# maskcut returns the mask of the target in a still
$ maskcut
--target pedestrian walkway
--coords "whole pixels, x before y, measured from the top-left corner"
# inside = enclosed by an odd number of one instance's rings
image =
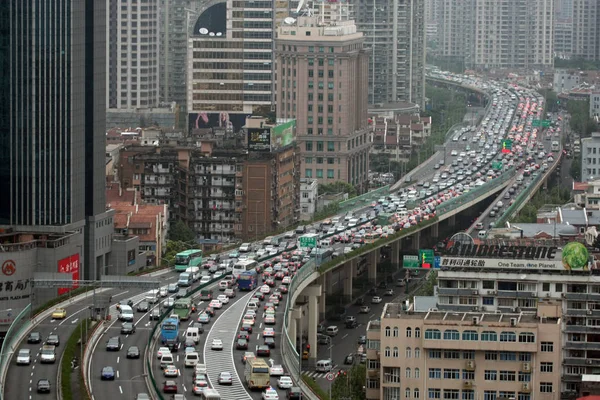
[[[329,374],[327,372],[307,371],[305,371],[301,372],[306,376],[315,379],[325,379],[327,374]],[[332,373],[336,374],[338,370],[338,366],[334,365],[331,371]]]

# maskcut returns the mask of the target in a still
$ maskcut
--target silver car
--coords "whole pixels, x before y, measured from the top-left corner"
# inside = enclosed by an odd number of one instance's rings
[[[233,381],[232,374],[229,372],[221,372],[218,379],[218,383],[221,385],[232,385]]]

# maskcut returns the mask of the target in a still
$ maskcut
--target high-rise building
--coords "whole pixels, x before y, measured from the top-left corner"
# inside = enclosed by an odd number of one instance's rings
[[[556,0],[555,8],[556,6],[555,15],[555,19],[559,22],[572,22],[573,12],[573,6],[574,0]]]
[[[289,19],[279,27],[276,43],[277,75],[277,119],[297,119],[296,133],[301,159],[301,178],[316,178],[320,183],[347,182],[357,187],[360,192],[367,190],[370,141],[368,133],[368,54],[364,47],[364,35],[358,31],[355,22],[344,17],[343,4],[339,3],[321,4],[321,10],[316,10],[308,16],[301,16],[297,19]]]
[[[572,0],[572,56],[576,58],[582,58],[588,60],[600,60],[600,5],[597,0]]]
[[[455,61],[462,61],[465,65],[465,67],[470,66],[474,50],[475,29],[474,12],[476,0],[439,0],[440,16],[438,26],[438,47],[440,55],[450,62]]]
[[[273,42],[276,25],[289,16],[293,6],[298,1],[272,0],[245,1],[228,0],[211,5],[202,12],[194,23],[188,47],[188,79],[187,97],[189,129],[219,126],[232,126],[237,132],[245,123],[246,117],[253,114],[264,115],[274,109],[275,103],[273,90],[275,83],[273,72]]]
[[[358,31],[365,33],[365,47],[370,49],[369,74],[369,104],[376,104],[403,101],[419,104],[424,108],[425,94],[425,65],[426,41],[425,0],[408,0],[404,1],[384,0],[378,0],[365,2],[354,0],[354,12]]]
[[[108,85],[106,93],[107,99],[107,107],[111,109],[124,110],[146,109],[159,106],[159,13],[158,6],[159,0],[149,0],[137,2],[128,0],[108,0],[109,11],[106,17],[106,23],[108,27],[107,38],[107,67]]]
[[[438,27],[439,25],[441,14],[441,6],[442,0],[425,0],[425,19],[427,39],[428,41],[433,40],[437,40]]]
[[[187,96],[186,87],[187,55],[187,42],[196,19],[208,2],[207,0],[159,0],[160,59],[159,63],[160,79],[160,102],[175,102],[185,109]]]
[[[474,9],[475,15],[475,32],[473,66],[477,68],[544,68],[553,66],[553,36],[554,0],[498,0],[494,1],[476,0]]]
[[[0,3],[0,102],[0,148],[2,163],[0,167],[0,186],[3,193],[0,210],[0,224],[17,230],[63,234],[69,231],[71,247],[84,247],[85,259],[82,279],[93,279],[99,276],[107,265],[113,224],[111,211],[106,211],[105,197],[106,27],[106,2],[91,0],[58,0],[44,3],[44,8],[32,0]]]

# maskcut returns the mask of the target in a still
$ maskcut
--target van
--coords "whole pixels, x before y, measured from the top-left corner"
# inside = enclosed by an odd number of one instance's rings
[[[306,230],[305,226],[301,225],[297,227],[295,231],[297,235],[298,234],[303,234],[307,231]]]
[[[274,238],[271,236],[264,238],[263,241],[263,245],[266,245],[264,246],[271,244],[271,240]]]
[[[337,326],[328,326],[326,330],[326,334],[329,336],[335,336],[338,334],[339,330]]]
[[[523,182],[524,177],[522,176],[524,175],[518,175],[516,179],[517,182]]]
[[[318,360],[316,364],[316,371],[319,372],[328,372],[333,368],[331,360]]]
[[[162,354],[160,361],[160,367],[163,369],[169,365],[173,365],[175,364],[173,355],[171,354],[173,353],[165,353],[167,354]]]
[[[151,290],[148,292],[147,293],[144,299],[146,301],[150,304],[154,304],[159,302],[160,296],[161,295],[160,290],[156,289],[155,290]]]
[[[317,343],[320,344],[325,345],[329,345],[331,341],[331,339],[329,336],[321,334],[317,334]]]
[[[134,318],[133,308],[127,305],[121,305],[120,308],[119,320],[123,321],[132,322],[133,322]]]
[[[193,278],[191,274],[186,272],[184,272],[180,274],[177,284],[180,287],[186,287],[191,286],[193,282]]]
[[[203,400],[221,400],[221,397],[217,390],[212,388],[206,388],[200,392],[200,399]]]
[[[478,238],[483,239],[485,239],[487,234],[486,230],[480,230],[478,233]]]
[[[195,367],[195,366],[199,361],[199,354],[196,352],[189,352],[185,354],[185,359],[184,363],[185,367]]]
[[[193,282],[195,282],[199,280],[200,278],[200,271],[198,267],[189,267],[184,271],[187,273],[191,275],[192,277]]]
[[[251,251],[251,244],[249,243],[244,243],[239,247],[239,251],[242,252],[247,252]]]
[[[194,343],[198,344],[200,339],[200,332],[198,327],[188,327],[185,334],[185,339],[188,340],[192,340],[195,342]]]
[[[250,301],[248,304],[247,308],[250,310],[254,310],[255,311],[259,309],[259,305],[258,303],[254,301]]]

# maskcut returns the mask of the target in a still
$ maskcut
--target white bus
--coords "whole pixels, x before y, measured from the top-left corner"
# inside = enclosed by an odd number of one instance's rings
[[[244,259],[245,260],[240,260],[234,264],[232,274],[235,278],[237,280],[242,272],[249,271],[247,270],[255,269],[258,265],[257,261],[256,260]]]

